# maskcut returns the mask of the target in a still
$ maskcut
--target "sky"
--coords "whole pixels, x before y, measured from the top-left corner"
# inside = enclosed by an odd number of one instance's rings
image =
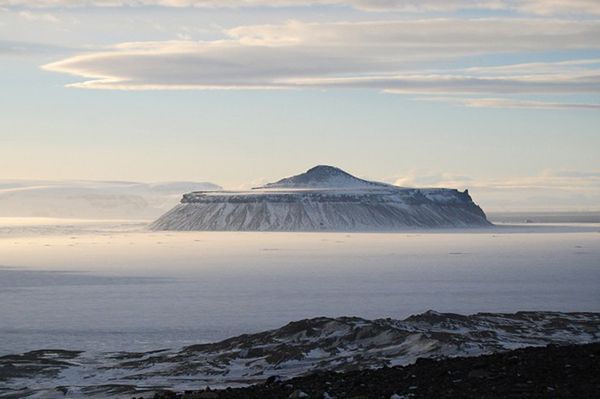
[[[600,0],[161,0],[0,0],[0,180],[15,179],[165,181],[211,181],[227,188],[245,188],[298,173],[318,164],[333,164],[361,177],[409,186],[441,186],[467,189],[491,209],[503,210],[545,209],[568,210],[600,210]]]

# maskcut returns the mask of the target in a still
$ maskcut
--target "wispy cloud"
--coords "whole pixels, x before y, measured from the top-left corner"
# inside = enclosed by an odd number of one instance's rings
[[[571,14],[587,14],[600,15],[600,3],[596,0],[279,0],[275,1],[263,0],[0,0],[0,7],[54,8],[59,7],[135,7],[150,6],[173,7],[237,8],[246,7],[296,7],[319,6],[345,6],[365,11],[380,12],[386,11],[407,12],[441,12],[463,10],[506,10],[524,13],[544,15]]]
[[[39,55],[39,54],[56,56],[56,54],[69,54],[81,50],[79,49],[71,48],[53,44],[16,41],[10,41],[0,40],[0,56],[22,56]]]
[[[482,205],[485,210],[490,211],[509,210],[513,211],[520,210],[600,210],[600,171],[557,171],[547,170],[537,175],[523,176],[511,176],[495,178],[480,178],[458,174],[419,169],[411,169],[396,177],[385,179],[390,183],[407,187],[446,187],[464,189],[469,189],[476,201]]]
[[[545,15],[568,14],[586,13],[587,14],[600,15],[600,2],[596,0],[523,0],[519,1],[515,1],[512,7],[524,12],[530,12]],[[508,3],[506,0],[504,3]]]
[[[33,12],[26,10],[18,12],[18,16],[28,21],[38,22],[42,22],[59,23],[60,19],[53,15],[48,13]]]
[[[545,109],[583,109],[600,110],[600,103],[563,103],[553,102],[535,101],[517,100],[497,98],[481,98],[477,99],[465,99],[463,101],[466,106],[472,107],[503,108],[522,108]]]
[[[449,97],[417,97],[417,100],[426,101],[445,102],[468,107],[479,108],[500,108],[531,109],[561,109],[568,110],[577,109],[600,110],[600,103],[575,103],[561,102],[539,101],[526,100],[507,98],[471,98]]]
[[[553,50],[600,49],[600,22],[529,19],[425,19],[393,21],[325,23],[290,22],[278,25],[243,26],[227,30],[224,38],[212,41],[173,41],[122,43],[107,51],[85,53],[46,65],[45,69],[91,79],[71,85],[80,88],[137,90],[154,89],[308,88],[368,88],[402,94],[497,93],[600,93],[600,61],[588,60],[539,64],[527,64],[455,70],[415,70],[418,65],[437,63],[449,59],[475,55]]]
[[[481,179],[465,175],[418,169],[412,169],[395,178],[387,178],[386,180],[400,186],[411,187],[447,187],[501,189],[534,189],[576,191],[592,191],[600,193],[600,171],[557,171],[547,170],[537,175],[529,176]]]

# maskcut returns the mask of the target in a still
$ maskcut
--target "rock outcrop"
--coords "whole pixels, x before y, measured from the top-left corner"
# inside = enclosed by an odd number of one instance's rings
[[[115,353],[100,352],[92,353],[69,350],[47,349],[12,355],[0,356],[0,397],[25,397],[62,398],[66,389],[71,397],[130,398],[136,393],[154,391],[159,388],[182,390],[204,387],[235,386],[284,379],[316,373],[364,371],[413,364],[417,359],[482,355],[531,346],[582,344],[600,341],[600,313],[520,312],[511,314],[487,313],[464,315],[429,311],[403,320],[387,319],[368,320],[356,317],[321,317],[296,321],[277,329],[234,337],[219,342],[199,344],[171,350],[165,349],[142,353],[121,352]],[[287,391],[286,398],[300,386]],[[23,394],[23,387],[27,387],[27,395]]]
[[[286,398],[301,397],[317,399],[324,398],[417,399],[457,399],[502,398],[525,399],[533,398],[564,399],[594,398],[600,396],[600,344],[552,346],[518,349],[512,351],[474,357],[443,358],[434,360],[422,358],[412,365],[338,373],[334,372],[317,372],[307,376],[284,380],[271,379],[264,383],[236,389],[191,391],[182,395],[169,391],[157,394],[153,399],[185,399],[200,398],[243,399]]]

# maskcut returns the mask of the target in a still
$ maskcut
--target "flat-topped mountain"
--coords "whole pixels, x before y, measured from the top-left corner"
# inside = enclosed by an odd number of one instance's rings
[[[305,173],[284,179],[247,191],[200,191],[184,194],[180,204],[152,223],[151,228],[157,230],[253,231],[394,231],[415,228],[478,227],[490,225],[482,209],[474,203],[467,191],[461,192],[455,189],[432,188],[428,189],[404,188],[357,178],[336,167],[320,165],[310,169]]]

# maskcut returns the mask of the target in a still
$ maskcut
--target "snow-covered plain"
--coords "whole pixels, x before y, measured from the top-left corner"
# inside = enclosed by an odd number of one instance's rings
[[[279,327],[290,321],[317,316],[357,316],[369,319],[388,317],[399,319],[430,309],[467,314],[478,312],[512,312],[521,310],[600,311],[600,226],[596,224],[576,225],[514,225],[481,229],[418,231],[391,234],[204,232],[152,232],[143,229],[143,225],[118,222],[98,222],[41,220],[28,224],[11,219],[9,223],[0,219],[0,355],[42,348],[53,348],[98,351],[137,351],[170,348],[218,340],[239,334]]]

